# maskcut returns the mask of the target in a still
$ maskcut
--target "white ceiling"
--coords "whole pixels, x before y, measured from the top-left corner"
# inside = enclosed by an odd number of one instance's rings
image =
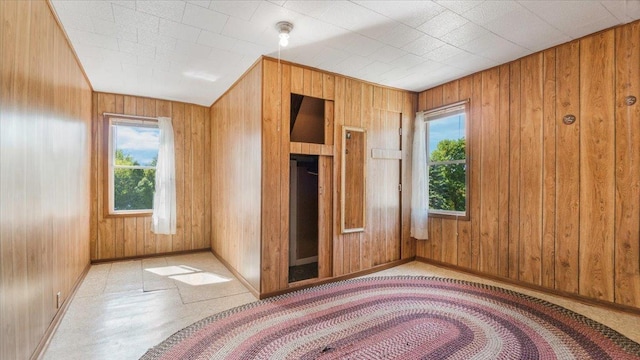
[[[453,0],[419,1],[159,1],[125,0],[97,1],[51,0],[94,89],[98,91],[145,96],[210,106],[262,55],[278,57],[278,34],[274,24],[284,20],[294,23],[289,45],[281,50],[281,59],[381,84],[414,91],[420,91],[434,86],[612,26],[640,19],[640,0],[508,1]]]

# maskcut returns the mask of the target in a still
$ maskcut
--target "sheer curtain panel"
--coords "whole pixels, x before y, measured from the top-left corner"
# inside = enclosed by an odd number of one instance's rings
[[[171,119],[166,117],[158,117],[158,124],[160,131],[160,142],[156,170],[154,199],[153,204],[152,227],[152,231],[157,234],[176,234],[176,200],[175,167],[174,136]]]
[[[426,135],[426,124],[423,112],[417,112],[415,120],[412,159],[412,188],[411,211],[411,222],[410,235],[417,239],[428,239],[428,212],[429,190],[429,176],[427,166]]]

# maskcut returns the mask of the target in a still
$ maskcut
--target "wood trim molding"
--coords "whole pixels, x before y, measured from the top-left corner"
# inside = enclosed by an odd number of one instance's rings
[[[169,252],[163,253],[149,254],[134,256],[116,258],[100,259],[91,260],[91,264],[97,264],[118,262],[134,260],[143,259],[171,256],[182,255],[204,252],[209,252],[211,248],[201,248],[203,249],[198,249],[179,251]]]
[[[247,288],[256,298],[261,299],[259,292],[239,273],[225,260],[218,254],[212,249],[210,251],[228,270]]]
[[[286,289],[260,294],[259,299],[263,299],[288,293],[295,291],[304,289],[315,286],[336,282],[366,275],[384,270],[398,266],[415,260],[413,256],[405,259],[401,259],[360,271],[340,276],[328,278],[316,279],[313,282],[312,279],[302,282],[298,287],[295,283],[287,289]]]
[[[640,309],[629,306],[591,298],[575,294],[543,287],[493,275],[480,272],[449,264],[444,263],[418,256],[414,260],[439,267],[462,272],[468,274],[481,277],[490,280],[510,285],[513,285],[555,296],[559,296],[567,299],[579,302],[586,305],[602,307],[607,309],[636,315],[640,315]]]
[[[35,349],[30,358],[31,360],[42,359],[44,354],[61,322],[70,304],[74,298],[80,286],[91,268],[91,263],[88,263],[82,273],[76,281],[69,295],[55,315]]]

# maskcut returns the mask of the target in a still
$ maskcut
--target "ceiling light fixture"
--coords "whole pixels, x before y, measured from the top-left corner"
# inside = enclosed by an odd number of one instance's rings
[[[287,46],[289,42],[289,34],[292,29],[293,29],[293,25],[289,22],[285,21],[281,21],[276,24],[276,28],[279,32],[279,45],[283,47]]]

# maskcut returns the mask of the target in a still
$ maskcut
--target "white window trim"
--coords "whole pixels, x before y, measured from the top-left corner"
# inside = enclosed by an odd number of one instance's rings
[[[133,125],[139,127],[158,128],[157,119],[153,118],[139,117],[129,117],[121,115],[109,114],[104,113],[108,118],[108,190],[108,211],[109,215],[129,215],[152,214],[154,208],[135,210],[115,210],[114,188],[115,184],[115,169],[121,168],[126,169],[132,169],[155,170],[156,166],[140,166],[118,165],[115,164],[115,125],[120,124]]]
[[[425,122],[427,122],[452,116],[459,114],[464,114],[465,131],[465,139],[468,139],[468,117],[467,106],[469,99],[452,104],[446,105],[424,112]],[[465,159],[461,160],[437,161],[430,161],[429,144],[429,126],[426,126],[426,130],[425,134],[426,138],[427,164],[427,173],[431,166],[440,165],[459,164],[463,164],[467,166],[466,172],[469,172],[468,163],[468,145],[465,141]],[[467,217],[469,214],[469,177],[466,173],[465,180],[466,204],[465,211],[458,211],[434,209],[428,208],[428,213],[436,215],[445,215],[459,217]]]

